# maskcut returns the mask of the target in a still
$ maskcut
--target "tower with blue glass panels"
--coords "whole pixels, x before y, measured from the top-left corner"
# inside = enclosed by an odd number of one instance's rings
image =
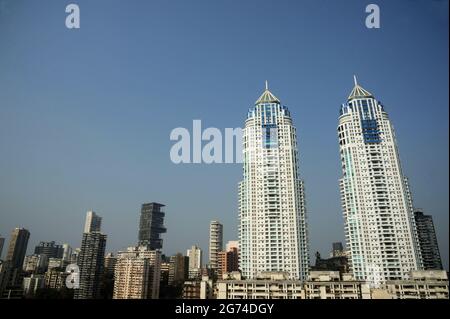
[[[413,211],[412,198],[407,179],[403,174],[393,127],[383,106],[373,95],[358,84],[355,77],[355,83],[346,103],[341,106],[339,120],[338,133],[342,173],[340,184],[341,201],[345,224],[345,232],[347,247],[349,253],[351,269],[356,279],[365,280],[375,285],[383,283],[388,280],[407,279],[410,271],[422,268],[422,263]]]
[[[307,277],[309,266],[309,254],[304,189],[299,172],[296,133],[289,110],[269,90],[266,81],[266,88],[253,107],[249,109],[243,132],[243,179],[239,184],[239,230],[240,270],[245,278],[254,278],[265,272],[285,272],[289,278],[303,280]]]

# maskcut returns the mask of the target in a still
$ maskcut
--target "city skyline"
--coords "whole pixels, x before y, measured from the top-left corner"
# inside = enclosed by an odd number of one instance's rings
[[[91,208],[103,217],[103,229],[108,238],[106,251],[119,251],[135,243],[141,204],[153,201],[164,203],[166,215],[163,253],[185,252],[194,243],[207,252],[209,222],[217,218],[224,226],[224,242],[237,239],[237,184],[241,178],[242,165],[174,165],[169,159],[169,133],[175,126],[190,127],[193,119],[201,118],[205,125],[221,128],[242,126],[242,119],[267,78],[292,112],[299,133],[301,174],[305,180],[311,255],[317,250],[326,253],[330,242],[344,241],[344,229],[339,197],[339,158],[336,135],[336,119],[341,102],[348,96],[354,72],[364,85],[381,98],[395,126],[405,175],[409,177],[415,204],[433,216],[444,266],[448,270],[448,20],[447,2],[411,2],[408,8],[396,3],[380,2],[383,17],[381,30],[367,30],[364,26],[364,5],[353,0],[341,5],[330,3],[322,6],[306,1],[301,4],[279,5],[277,12],[270,12],[272,2],[263,3],[227,4],[199,2],[191,5],[176,3],[124,7],[117,1],[101,22],[94,17],[102,12],[102,2],[91,3],[82,1],[83,24],[78,33],[68,33],[59,23],[59,8],[51,3],[45,12],[36,4],[21,5],[6,0],[9,10],[0,12],[0,68],[0,101],[0,145],[5,155],[0,161],[0,231],[7,247],[12,228],[23,227],[31,231],[28,252],[41,241],[67,242],[74,248],[80,247],[84,213]],[[365,50],[350,47],[348,39],[368,39]],[[256,50],[258,43],[270,38],[277,50]],[[260,19],[278,19],[280,24],[261,25],[254,22]],[[136,19],[121,24],[122,12],[135,15]],[[189,19],[177,14],[175,4],[185,10]],[[337,23],[333,12],[342,12],[340,18],[345,24]],[[86,75],[93,67],[96,72],[89,80]],[[12,39],[19,37],[25,39],[20,44]],[[233,94],[231,103],[228,92]]]
[[[356,75],[354,75],[354,86],[348,97],[348,102],[342,104],[339,118],[338,133],[338,138],[341,148],[342,168],[344,175],[344,179],[341,179],[341,191],[350,187],[345,182],[345,176],[350,174],[347,167],[352,167],[356,164],[362,165],[365,161],[360,159],[355,162],[354,159],[349,160],[348,151],[345,145],[349,144],[353,145],[354,141],[359,141],[360,137],[363,143],[359,147],[365,144],[370,152],[377,151],[373,148],[377,145],[383,145],[384,142],[391,147],[392,157],[386,160],[388,172],[391,162],[399,166],[394,169],[394,180],[397,178],[395,172],[400,171],[399,176],[402,186],[406,188],[400,194],[404,193],[405,209],[407,207],[409,215],[401,216],[401,218],[406,218],[407,224],[412,223],[409,227],[413,227],[413,230],[409,230],[410,234],[405,236],[411,236],[410,241],[412,256],[406,255],[410,258],[415,259],[407,269],[397,280],[408,274],[411,269],[420,269],[424,267],[422,263],[423,253],[419,247],[419,232],[415,225],[414,214],[421,209],[414,207],[407,177],[402,175],[401,164],[399,158],[393,125],[390,121],[388,116],[380,102],[368,91],[361,86],[357,81]],[[295,139],[296,133],[288,109],[269,91],[268,82],[266,79],[265,86],[265,90],[255,103],[255,106],[249,108],[248,118],[252,119],[243,138],[243,143],[248,145],[244,149],[244,153],[248,153],[244,157],[244,172],[244,179],[249,170],[245,165],[252,164],[261,164],[254,158],[254,153],[250,154],[253,149],[254,143],[260,143],[256,141],[250,142],[248,141],[253,138],[254,133],[251,129],[254,124],[255,115],[261,117],[261,121],[267,124],[261,124],[263,128],[269,123],[271,129],[279,125],[282,128],[284,123],[279,122],[278,116],[288,120],[292,130],[292,137],[290,137],[286,145],[290,145],[289,149],[295,150],[295,154],[293,158],[294,176],[298,176],[296,172],[298,168],[297,158],[298,145]],[[163,208],[165,205],[154,202],[142,204],[138,229],[138,246],[144,247],[148,245],[148,249],[163,251],[161,233],[165,233],[167,229],[164,224],[164,219],[165,213]],[[211,220],[209,227],[209,241],[208,245],[209,253],[209,266],[215,269],[218,269],[217,262],[218,256],[215,255],[219,252],[226,252],[228,249],[223,251],[223,226],[219,221]],[[283,140],[285,134],[272,131],[257,132],[256,136],[263,135],[262,145],[266,148],[270,149],[275,147],[279,148],[281,144],[285,143]],[[93,210],[86,211],[86,218],[84,223],[83,238],[86,233],[95,232],[100,232],[102,217],[98,216]],[[25,245],[24,257],[32,257],[36,255],[38,249],[60,249],[61,259],[63,253],[63,245],[55,245],[55,241],[48,242],[40,241],[38,246],[36,246],[33,255],[26,254],[31,247]],[[346,209],[350,207],[348,200],[343,199],[350,196],[345,192],[341,194],[343,202],[344,213],[344,217],[348,218],[349,211]],[[246,269],[245,260],[248,256],[243,259],[244,261],[243,274],[250,278],[261,272],[261,270],[257,271],[253,274]],[[361,133],[352,133],[356,132],[351,126],[352,120],[354,125],[358,125],[360,120],[364,129]],[[345,250],[350,254],[354,253],[348,248],[354,246],[355,242],[345,240]],[[359,279],[372,280],[363,272],[368,271],[375,271],[374,270],[364,270],[360,276],[357,271],[354,275]],[[11,240],[12,241],[17,231],[23,228],[13,228]],[[301,227],[305,228],[306,233],[300,236],[306,236],[307,230],[306,217],[301,223],[306,223]],[[194,245],[190,248],[200,249],[199,262],[201,266],[201,248]],[[311,253],[308,248],[307,238],[302,239],[305,241],[306,252]],[[299,179],[301,187],[298,191],[303,194],[303,182]],[[367,178],[367,176],[356,173],[357,178]],[[304,215],[306,208],[301,204],[300,210]],[[351,232],[345,235],[348,238],[353,238],[354,234]],[[378,158],[368,158],[369,162],[374,160],[378,163]],[[362,195],[354,193],[351,197],[356,196],[356,199]],[[309,267],[313,265],[311,264],[308,257],[306,261]],[[191,250],[188,249],[186,255],[180,254],[189,257]],[[385,174],[385,178],[393,178],[390,174]],[[371,191],[379,193],[380,189],[376,188]],[[358,158],[359,154],[354,154],[350,157]],[[308,272],[306,269],[305,274],[302,278],[305,279]],[[436,236],[433,228],[431,236]],[[436,248],[439,260],[440,262],[439,250]],[[239,190],[240,193],[245,194],[245,191]],[[64,246],[71,247],[66,242]],[[355,243],[358,247],[362,243]],[[356,165],[356,170],[358,173],[358,165]],[[302,243],[299,236],[298,242]],[[244,241],[244,246],[249,244]],[[104,252],[103,257],[106,257],[106,252]],[[279,265],[274,265],[278,270]],[[353,183],[359,185],[359,181]],[[344,223],[350,223],[346,219]],[[152,244],[150,244],[150,238],[152,238]],[[299,247],[299,253],[303,250]],[[120,251],[114,251],[114,253],[120,253]],[[394,192],[390,191],[391,197]],[[373,169],[370,165],[369,171]],[[357,248],[358,252],[362,248]],[[352,272],[356,272],[353,267]],[[302,202],[306,201],[303,197]],[[358,201],[363,200],[360,197]],[[30,232],[28,232],[28,237],[30,236]],[[237,243],[243,239],[240,238]],[[357,108],[357,112],[353,109]],[[129,245],[127,249],[131,249]],[[177,254],[181,253],[177,250]],[[396,196],[401,196],[397,193]],[[292,142],[289,140],[293,138]],[[374,169],[381,169],[376,167]],[[433,217],[427,216],[431,219]],[[383,224],[382,227],[387,226]],[[362,170],[368,170],[363,168]],[[392,277],[391,280],[396,277]]]

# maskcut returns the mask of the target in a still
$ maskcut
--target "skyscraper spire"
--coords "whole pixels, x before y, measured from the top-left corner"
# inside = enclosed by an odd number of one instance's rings
[[[356,75],[353,75],[354,81],[354,87],[351,92],[349,96],[348,95],[348,100],[350,100],[356,98],[366,98],[373,97],[373,95],[371,93],[360,86],[357,81]]]
[[[280,100],[269,91],[268,86],[268,82],[266,79],[265,84],[265,90],[255,103],[255,104],[270,103],[280,103]]]

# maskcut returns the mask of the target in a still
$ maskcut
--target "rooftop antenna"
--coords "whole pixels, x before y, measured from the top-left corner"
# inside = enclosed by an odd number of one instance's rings
[[[356,86],[358,85],[356,75],[353,75],[355,87]]]
[[[265,84],[265,89],[268,90],[268,82],[266,79]]]

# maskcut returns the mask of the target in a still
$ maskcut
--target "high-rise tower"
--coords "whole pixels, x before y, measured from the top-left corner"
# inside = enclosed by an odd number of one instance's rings
[[[240,267],[245,278],[253,278],[263,271],[287,271],[292,279],[306,279],[309,267],[308,242],[304,190],[298,167],[298,154],[295,128],[288,108],[282,105],[279,99],[270,92],[266,81],[266,89],[257,101],[254,106],[249,109],[243,133],[243,179],[239,185],[239,239]]]
[[[23,265],[24,260],[26,253],[28,242],[30,236],[30,232],[23,228],[15,228],[12,232],[10,241],[7,253],[6,260],[10,262],[10,267],[17,269],[21,269]]]
[[[84,233],[88,233],[98,231],[100,231],[102,218],[99,216],[93,211],[88,211],[86,215],[85,225],[84,229]]]
[[[436,234],[434,225],[433,220],[431,215],[426,215],[421,209],[415,209],[414,214],[417,230],[419,240],[419,244],[421,252],[424,270],[442,270],[443,268]]]
[[[393,127],[383,106],[373,95],[358,84],[355,77],[355,83],[346,103],[341,106],[339,120],[338,133],[343,176],[340,180],[341,201],[345,222],[346,239],[352,271],[356,279],[379,283],[391,280],[407,278],[410,270],[421,269],[421,259],[412,207],[412,201],[407,179],[403,175]]]
[[[189,249],[187,251],[187,255],[189,259],[189,278],[193,279],[198,278],[201,273],[202,263],[202,251],[198,246],[194,245]]]
[[[148,246],[152,250],[158,249],[162,249],[163,239],[161,238],[161,234],[166,232],[166,228],[164,226],[164,218],[165,214],[162,208],[166,205],[157,203],[151,202],[153,203],[147,203],[142,205],[141,211],[139,231],[138,240],[138,246]]]
[[[88,212],[86,218],[86,226],[91,224],[96,226],[85,227],[82,239],[81,250],[78,257],[78,264],[80,271],[80,278],[79,289],[76,289],[74,295],[74,299],[94,299],[99,298],[101,286],[101,276],[103,276],[105,251],[107,237],[108,236],[100,232],[100,222],[92,224],[89,220],[91,220],[93,215]],[[100,221],[101,217],[95,215],[96,220]]]
[[[209,242],[209,264],[210,268],[217,270],[219,265],[218,262],[218,253],[223,250],[223,226],[220,222],[216,221],[211,221],[210,225]]]

